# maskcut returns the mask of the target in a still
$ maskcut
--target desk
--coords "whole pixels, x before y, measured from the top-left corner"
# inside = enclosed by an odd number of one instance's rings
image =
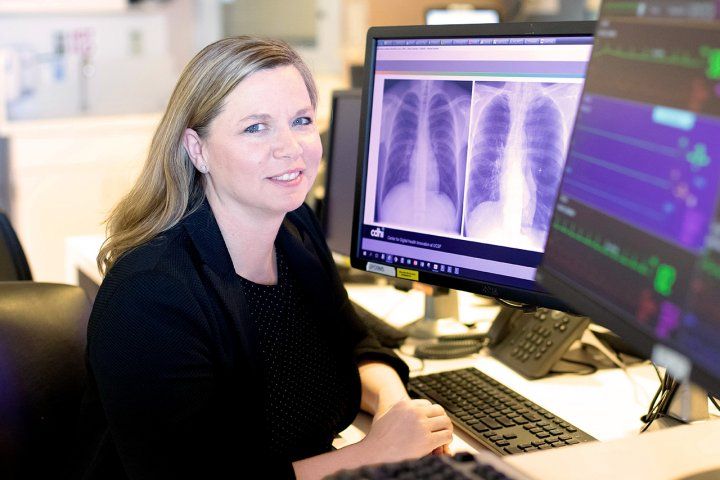
[[[507,460],[534,478],[607,478],[611,476],[641,478],[677,478],[681,473],[698,472],[711,467],[720,467],[720,422],[713,421],[646,434],[638,435],[641,425],[640,416],[645,413],[658,384],[654,369],[648,364],[629,367],[625,372],[619,369],[603,369],[591,375],[557,375],[530,381],[519,375],[483,351],[472,357],[454,360],[420,361],[401,351],[413,375],[473,366],[597,438],[600,442],[564,447],[560,449],[510,456]],[[422,314],[423,298],[420,292],[401,292],[389,286],[350,285],[346,287],[351,298],[372,312],[398,326],[408,323]],[[78,272],[100,281],[94,259],[102,241],[102,237],[78,237],[67,240],[68,282],[77,283]],[[497,307],[483,306],[476,296],[459,292],[459,314],[461,322],[475,324],[478,329],[487,329],[497,312]],[[335,445],[339,447],[359,441],[369,429],[370,417],[362,414],[352,426],[341,433],[341,438]],[[480,446],[462,432],[457,432],[450,447],[451,451],[476,451]],[[445,326],[450,333],[467,328],[456,322],[448,322]]]

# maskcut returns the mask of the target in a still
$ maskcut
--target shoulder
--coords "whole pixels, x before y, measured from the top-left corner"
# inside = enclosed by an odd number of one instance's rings
[[[125,301],[129,302],[179,298],[187,294],[193,277],[198,275],[192,244],[184,230],[180,226],[176,226],[124,254],[109,271],[103,281],[95,301],[94,313],[105,311],[110,305]]]
[[[144,273],[168,271],[177,265],[187,262],[191,254],[191,242],[182,227],[178,225],[158,235],[153,239],[130,250],[120,257],[108,273],[103,284],[107,283],[111,284],[121,282],[125,279]]]

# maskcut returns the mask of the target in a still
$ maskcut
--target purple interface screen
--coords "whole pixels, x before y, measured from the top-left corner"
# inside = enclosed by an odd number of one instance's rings
[[[682,352],[720,381],[720,244],[720,78],[720,4],[711,1],[650,3],[644,7],[628,8],[627,2],[608,0],[604,5],[579,111],[542,268],[581,292],[596,305],[618,317],[627,326]]]
[[[592,46],[591,36],[569,37],[414,39],[379,40],[376,52],[365,196],[360,256],[372,261],[532,290],[536,290],[534,276],[542,254]]]

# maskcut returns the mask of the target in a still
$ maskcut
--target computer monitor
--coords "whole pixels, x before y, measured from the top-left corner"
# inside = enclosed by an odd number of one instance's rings
[[[663,365],[678,380],[690,379],[716,394],[720,392],[720,118],[720,5],[713,1],[675,2],[644,2],[633,4],[608,0],[603,3],[597,34],[543,262],[538,277],[541,284],[565,301],[622,337],[626,342]]]
[[[561,23],[378,27],[368,30],[361,121],[361,131],[351,255],[352,265],[358,269],[550,308],[565,309],[565,305],[535,284],[535,271],[541,260],[550,216],[592,45],[594,22],[565,22]]]
[[[350,257],[352,222],[352,213],[354,208],[355,178],[357,167],[361,104],[361,90],[356,90],[333,91],[331,118],[329,132],[329,144],[325,177],[325,195],[323,201],[322,222],[327,242],[332,252]]]
[[[496,23],[500,22],[500,15],[498,11],[493,9],[465,8],[432,8],[425,11],[425,24],[430,25],[470,24],[475,24]]]

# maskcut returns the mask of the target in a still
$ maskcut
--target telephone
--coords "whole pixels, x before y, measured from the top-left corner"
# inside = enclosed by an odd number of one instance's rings
[[[575,341],[580,338],[590,322],[588,317],[578,316],[555,310],[539,308],[532,312],[527,312],[518,309],[503,307],[488,332],[488,345],[493,356],[519,373],[529,378],[539,378],[547,375]]]

